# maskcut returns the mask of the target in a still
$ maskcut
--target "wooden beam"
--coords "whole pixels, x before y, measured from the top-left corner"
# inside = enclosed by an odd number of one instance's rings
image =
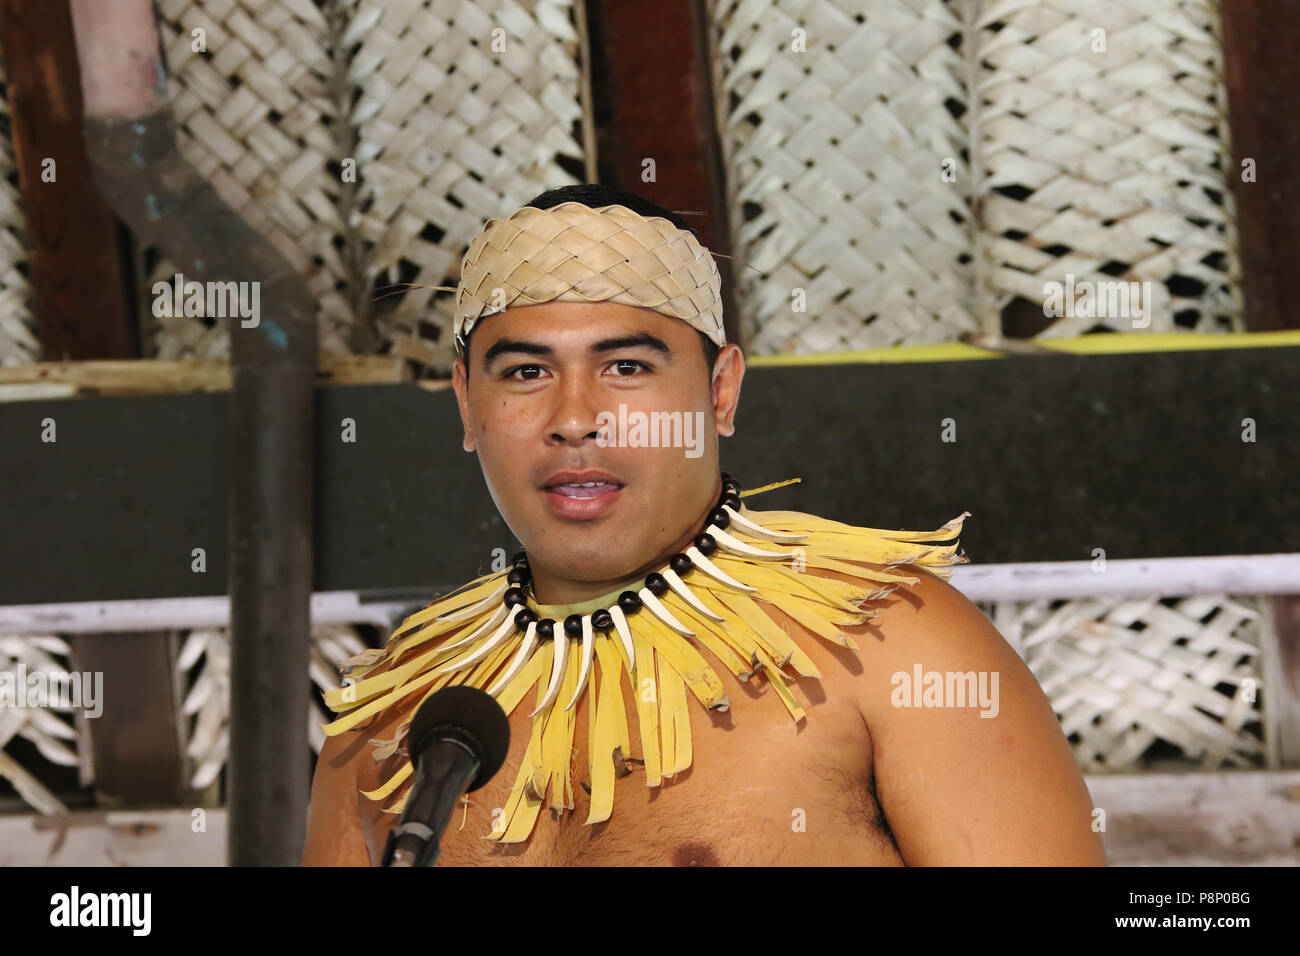
[[[127,632],[110,635],[80,634],[70,636],[75,671],[102,673],[102,712],[90,726],[97,798],[111,805],[136,806],[180,803],[188,789],[188,761],[184,755],[177,682],[174,670],[177,632]]]
[[[1300,258],[1300,117],[1295,108],[1296,91],[1300,88],[1300,6],[1263,0],[1234,0],[1222,4],[1225,65],[1234,167],[1225,171],[1236,201],[1246,325],[1249,330],[1300,329],[1300,315],[1293,309],[1293,264]],[[1243,161],[1253,164],[1253,182],[1243,180]]]
[[[224,807],[187,808],[141,811],[78,812],[54,817],[28,814],[0,814],[0,866],[226,866],[227,815]]]
[[[39,363],[9,368],[0,368],[0,401],[80,395],[129,395],[229,391],[231,387],[231,367],[226,360],[106,360],[96,361]],[[317,378],[317,385],[392,384],[411,381],[413,377],[408,365],[398,356],[321,355]]]
[[[129,317],[117,224],[96,188],[82,135],[83,113],[79,70],[67,0],[0,0],[0,44],[4,52],[13,143],[29,247],[34,303],[44,355],[53,359],[130,358],[140,353]]]
[[[1095,805],[1106,811],[1105,845],[1110,864],[1127,866],[1264,865],[1296,865],[1295,841],[1300,841],[1300,772],[1241,771],[1217,773],[1090,775],[1085,778]],[[195,812],[188,808],[132,812],[74,813],[58,817],[12,814],[0,815],[0,866],[224,866],[226,809],[211,806],[202,811],[204,832],[194,831]]]
[[[1300,771],[1234,771],[1218,773],[1149,773],[1087,776],[1086,782],[1096,807],[1105,811],[1104,843],[1109,864],[1129,866],[1296,865],[1300,834]]]
[[[1270,759],[1280,767],[1300,767],[1300,595],[1273,596],[1269,609],[1272,626],[1263,628],[1265,645],[1262,649],[1263,678],[1262,701],[1266,724],[1266,743]]]
[[[54,630],[61,634],[91,634],[112,641],[118,632],[166,629],[228,628],[230,624],[230,602],[227,596],[62,603],[38,605],[0,605],[0,636],[45,633]],[[388,633],[409,614],[427,605],[432,594],[454,590],[460,583],[451,582],[444,585],[435,584],[404,594],[389,594],[386,600],[378,600],[373,592],[317,592],[312,595],[311,619],[314,626],[328,623],[367,624]]]
[[[1251,330],[1300,329],[1300,316],[1293,307],[1293,273],[1300,254],[1300,117],[1295,108],[1296,89],[1300,88],[1300,6],[1254,0],[1235,0],[1222,4],[1225,65],[1234,167],[1226,171],[1235,195],[1246,327]],[[1271,598],[1272,628],[1265,628],[1263,705],[1266,721],[1266,743],[1271,760],[1284,767],[1300,767],[1300,595]]]
[[[718,140],[707,46],[707,15],[700,0],[661,0],[655,3],[628,3],[617,0],[586,0],[601,182],[640,194],[679,214],[696,229],[704,246],[720,256],[717,260],[723,288],[725,329],[728,341],[740,344],[734,290],[732,253],[722,154]],[[646,160],[654,160],[654,180],[645,181]]]

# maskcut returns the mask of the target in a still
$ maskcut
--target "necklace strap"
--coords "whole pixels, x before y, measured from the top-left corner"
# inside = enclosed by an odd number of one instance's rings
[[[573,614],[583,615],[607,607],[616,602],[619,596],[627,588],[619,588],[604,595],[587,601],[568,604],[542,604],[533,602],[530,598],[526,605],[537,612],[541,618],[549,618],[560,621]]]

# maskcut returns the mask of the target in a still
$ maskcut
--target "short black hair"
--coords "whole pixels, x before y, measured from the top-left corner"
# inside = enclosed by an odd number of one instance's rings
[[[609,186],[597,184],[572,184],[545,191],[524,205],[541,209],[548,209],[565,202],[578,202],[593,209],[615,204],[624,206],[641,215],[662,217],[681,229],[687,230],[698,239],[698,232],[677,214],[635,193]],[[701,340],[709,375],[711,380],[720,348],[711,338],[696,330]],[[467,380],[470,372],[469,366],[470,342],[474,331],[478,326],[477,321],[463,337],[464,346],[463,355]]]

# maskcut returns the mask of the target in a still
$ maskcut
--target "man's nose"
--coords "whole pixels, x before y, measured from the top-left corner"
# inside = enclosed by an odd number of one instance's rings
[[[588,438],[597,438],[600,424],[597,417],[602,410],[600,406],[599,391],[595,386],[575,377],[564,383],[556,391],[556,406],[547,427],[548,434],[553,441],[577,444]]]

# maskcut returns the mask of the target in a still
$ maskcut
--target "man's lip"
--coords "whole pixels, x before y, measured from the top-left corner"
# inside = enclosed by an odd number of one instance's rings
[[[584,484],[590,482],[601,482],[622,488],[625,484],[615,476],[608,473],[594,471],[584,472],[576,471],[561,471],[554,474],[543,483],[542,490],[550,490],[561,485],[571,485]]]
[[[571,497],[593,497],[600,494],[606,494],[620,490],[623,486],[610,482],[602,482],[590,487],[585,483],[577,483],[567,482],[557,485],[550,486],[542,490],[548,493],[556,494],[563,493]]]
[[[611,509],[622,490],[622,485],[611,484],[603,489],[590,489],[594,493],[587,495],[567,495],[553,488],[544,489],[549,508],[554,516],[565,519],[586,520],[597,518]]]

